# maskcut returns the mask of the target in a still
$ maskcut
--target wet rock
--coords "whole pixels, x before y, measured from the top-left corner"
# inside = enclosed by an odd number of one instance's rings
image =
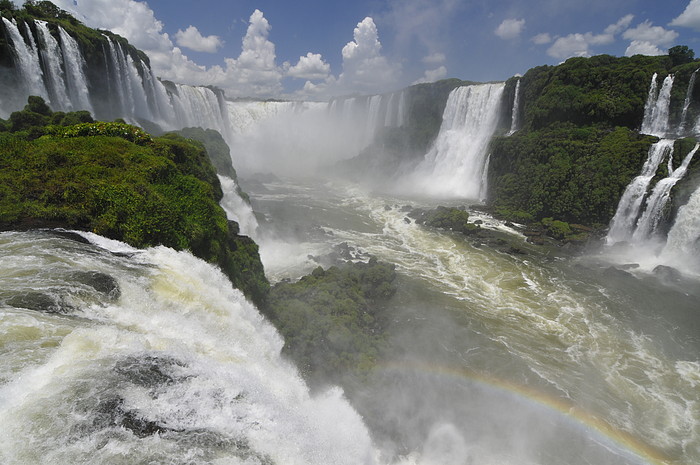
[[[669,283],[680,283],[683,279],[682,273],[678,270],[672,267],[664,265],[657,265],[651,272],[662,281]]]
[[[407,217],[404,217],[403,221],[407,224],[410,224],[411,223],[411,219]]]
[[[117,362],[114,369],[116,373],[131,383],[144,387],[155,389],[163,385],[169,385],[186,378],[175,374],[175,369],[187,366],[175,358],[161,355],[144,355],[142,356],[131,356]]]
[[[70,306],[63,304],[58,298],[44,293],[33,291],[30,291],[12,296],[5,302],[9,305],[16,308],[23,308],[42,312],[68,314],[72,309]]]
[[[111,276],[107,274],[95,271],[76,271],[69,274],[68,279],[72,281],[78,282],[91,287],[97,291],[103,294],[111,300],[115,300],[120,297],[121,293],[117,280]]]

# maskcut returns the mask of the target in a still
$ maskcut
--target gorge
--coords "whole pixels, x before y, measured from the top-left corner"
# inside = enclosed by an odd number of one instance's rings
[[[3,181],[0,187],[0,417],[0,462],[10,464],[51,463],[390,464],[403,465],[460,464],[691,464],[700,460],[700,154],[700,91],[694,83],[700,62],[673,63],[669,57],[573,58],[557,66],[542,66],[498,84],[449,79],[377,95],[335,97],[328,102],[231,100],[219,89],[158,80],[146,56],[115,34],[88,29],[69,17],[29,17],[18,10],[0,23],[0,135]],[[358,372],[312,376],[284,352],[283,329],[311,347],[333,350],[356,346],[364,324],[376,333],[354,362]],[[445,205],[465,213],[476,232],[469,234],[419,225],[409,212]],[[275,284],[317,281],[306,290],[327,314],[313,314],[299,296],[286,300],[284,329],[270,306],[287,289],[279,287],[271,300],[266,279]],[[559,227],[558,241],[537,245],[527,240],[525,222],[552,235]],[[322,281],[346,262],[362,264],[339,284]],[[384,296],[379,307],[364,303],[379,288]],[[327,313],[347,324],[334,327]]]

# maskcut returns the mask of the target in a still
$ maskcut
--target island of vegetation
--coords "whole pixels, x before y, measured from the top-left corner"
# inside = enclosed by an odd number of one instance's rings
[[[217,175],[204,147],[200,142],[174,134],[153,137],[139,128],[120,122],[94,122],[88,112],[53,112],[40,97],[32,96],[23,110],[12,113],[8,121],[0,121],[0,229],[61,228],[89,231],[139,247],[163,245],[179,250],[189,250],[198,257],[218,265],[228,275],[235,287],[240,288],[255,303],[263,306],[269,289],[256,244],[248,237],[239,235],[238,224],[228,220],[219,202],[223,195]]]

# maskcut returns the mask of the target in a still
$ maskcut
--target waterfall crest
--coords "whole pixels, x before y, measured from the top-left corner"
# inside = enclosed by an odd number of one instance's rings
[[[669,129],[670,99],[674,79],[673,75],[668,75],[663,81],[660,91],[656,92],[657,85],[656,83],[657,75],[654,74],[649,92],[643,121],[641,129],[641,133],[662,137],[666,136]]]
[[[416,170],[414,182],[421,188],[422,192],[435,197],[462,198],[482,200],[484,191],[483,183],[486,166],[488,144],[497,128],[505,83],[463,86],[456,88],[450,94],[443,115],[441,128],[434,144]]]

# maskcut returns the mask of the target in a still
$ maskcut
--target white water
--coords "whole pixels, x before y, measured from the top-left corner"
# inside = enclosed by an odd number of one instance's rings
[[[373,400],[361,409],[363,415],[377,415],[395,429],[390,432],[416,451],[412,463],[537,464],[613,464],[646,462],[625,456],[618,447],[599,438],[587,438],[585,448],[563,438],[567,426],[548,416],[528,418],[528,402],[491,396],[494,387],[467,379],[461,373],[485,372],[572,402],[569,413],[586,411],[653,448],[663,449],[676,458],[665,463],[694,463],[700,438],[697,381],[700,373],[694,348],[675,358],[667,354],[660,341],[667,337],[682,339],[681,332],[672,324],[663,338],[653,330],[668,326],[660,309],[677,310],[675,301],[653,297],[656,289],[643,283],[623,291],[599,268],[576,274],[578,264],[548,258],[529,248],[527,255],[513,256],[495,251],[488,246],[471,246],[475,240],[448,233],[432,231],[407,220],[401,206],[410,203],[424,208],[423,200],[370,195],[353,186],[318,186],[270,183],[259,197],[253,190],[254,205],[279,224],[290,222],[320,226],[329,233],[324,238],[300,233],[303,243],[288,235],[287,254],[305,250],[321,255],[329,244],[346,243],[396,265],[405,287],[399,290],[396,313],[391,314],[390,342],[397,345],[379,372]],[[294,271],[287,260],[276,261],[271,253],[265,266],[276,279],[297,278],[317,265],[299,260]],[[514,233],[490,217],[478,215],[486,227]],[[600,444],[615,457],[588,456]],[[445,441],[438,448],[433,441],[437,435]],[[644,322],[639,329],[628,322]],[[263,241],[260,253],[269,253]]]
[[[43,81],[43,73],[41,69],[37,50],[29,44],[25,43],[24,39],[21,35],[17,25],[14,19],[11,21],[3,17],[2,19],[10,36],[16,55],[19,73],[20,73],[24,90],[29,95],[37,95],[48,99],[48,94]]]
[[[89,99],[89,91],[85,74],[85,62],[77,43],[64,29],[58,26],[62,52],[66,73],[66,78],[68,85],[68,91],[72,104],[73,109],[78,110],[86,110],[92,112],[92,106]]]
[[[630,240],[634,232],[642,204],[647,192],[648,187],[662,161],[672,155],[674,141],[670,139],[662,139],[650,147],[647,158],[639,175],[632,180],[625,190],[620,200],[615,214],[611,222],[606,239],[606,244],[613,244],[617,242]]]
[[[681,116],[681,120],[679,128],[681,134],[685,134],[686,130],[687,120],[687,114],[692,100],[692,96],[695,84],[697,71],[700,71],[700,69],[694,71],[691,75],[685,97]]]
[[[91,235],[100,246],[129,251],[130,257],[119,257],[97,247],[84,245],[42,233],[1,233],[0,242],[2,253],[2,328],[3,368],[13,376],[0,385],[0,462],[6,465],[45,463],[63,464],[72,463],[129,464],[139,463],[357,465],[376,463],[368,431],[336,387],[312,397],[293,366],[280,357],[282,341],[276,332],[216,268],[187,254],[160,247],[140,252]],[[26,289],[43,292],[70,302],[73,309],[67,315],[42,313],[4,304],[7,298]],[[107,299],[94,289],[73,282],[67,276],[77,271],[105,273],[117,280],[121,293],[117,300]],[[158,425],[160,432],[137,435],[129,419]]]
[[[519,129],[520,125],[520,88],[520,84],[521,82],[519,78],[516,83],[514,100],[512,109],[511,120],[511,126],[508,135],[512,135]]]
[[[71,103],[66,90],[65,74],[62,65],[60,45],[50,32],[46,21],[35,20],[35,23],[39,32],[40,39],[45,44],[41,49],[41,54],[46,65],[45,68],[48,74],[48,86],[51,97],[48,103],[58,108],[71,108]]]
[[[690,266],[695,273],[700,274],[697,258],[700,254],[700,189],[697,189],[691,196],[688,203],[679,208],[676,219],[670,231],[664,248],[661,255],[665,262],[670,263],[685,263],[690,261]]]
[[[256,240],[258,239],[258,223],[251,206],[243,200],[237,192],[239,187],[234,180],[225,176],[218,176],[224,195],[220,203],[222,207],[225,211],[229,220],[236,221],[239,225],[241,234],[248,236]]]
[[[450,94],[443,115],[441,127],[435,143],[407,182],[406,190],[434,197],[453,198],[463,198],[475,200],[482,200],[484,174],[486,166],[488,145],[497,127],[505,83],[466,86],[456,88]]]
[[[645,210],[638,222],[632,237],[633,241],[638,242],[642,242],[648,240],[656,230],[663,213],[663,211],[669,199],[671,190],[676,184],[686,173],[689,164],[700,146],[700,144],[697,144],[686,156],[679,167],[674,170],[670,170],[670,159],[669,162],[669,176],[657,182],[647,201]]]
[[[673,75],[668,75],[664,80],[661,88],[656,96],[656,81],[657,75],[654,74],[648,97],[643,121],[641,129],[641,133],[653,135],[660,137],[665,137],[669,130],[670,99],[673,82]]]

